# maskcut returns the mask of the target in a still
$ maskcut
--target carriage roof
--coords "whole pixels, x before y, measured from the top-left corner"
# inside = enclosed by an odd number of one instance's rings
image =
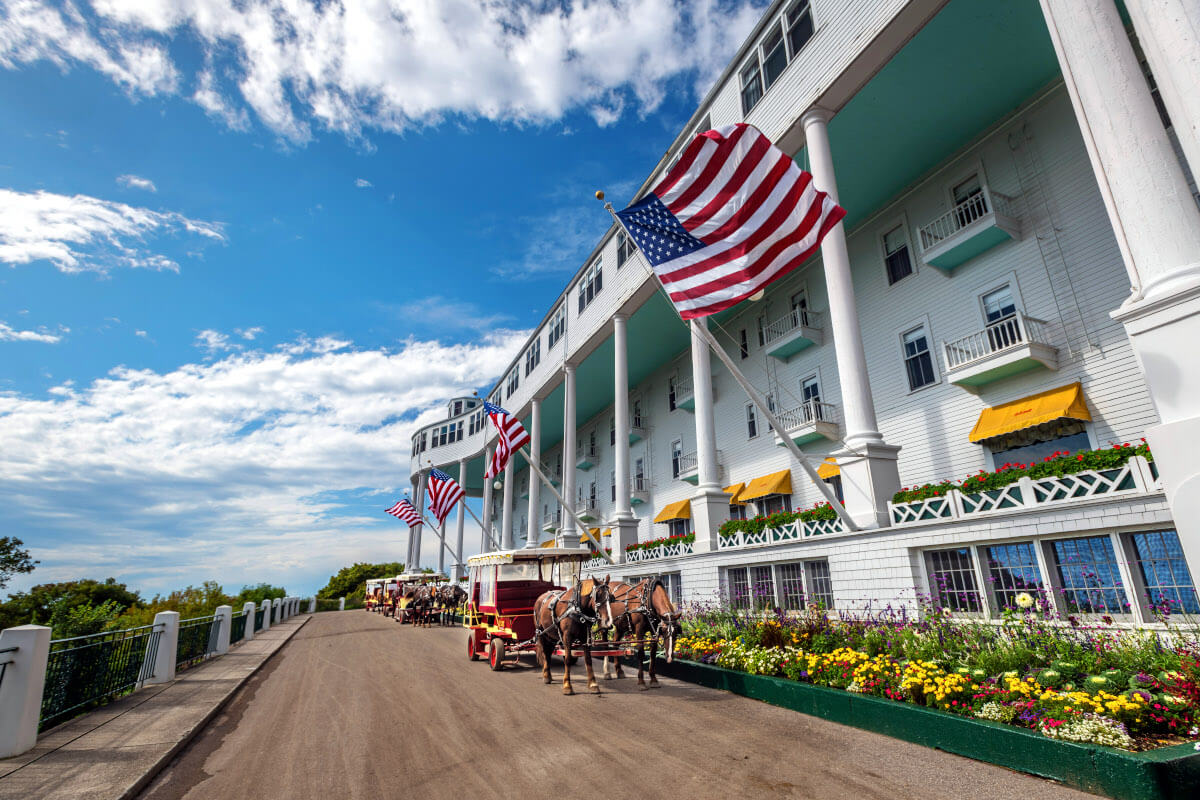
[[[539,547],[487,552],[468,558],[468,567],[474,567],[513,563],[519,561],[587,561],[593,557],[593,553],[585,548],[569,548],[559,547],[547,548]]]
[[[387,580],[403,582],[408,582],[420,580],[428,580],[440,582],[449,580],[447,576],[437,573],[413,572],[411,573],[403,573]]]

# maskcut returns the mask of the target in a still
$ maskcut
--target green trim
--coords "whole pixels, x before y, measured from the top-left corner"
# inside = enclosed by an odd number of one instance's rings
[[[791,710],[1061,782],[1070,786],[1124,800],[1192,800],[1200,783],[1200,754],[1189,743],[1141,753],[1131,753],[1104,747],[1053,740],[1023,728],[966,718],[929,708],[779,678],[753,675],[688,661],[657,664],[658,674],[748,697]]]
[[[987,216],[947,238],[947,245],[935,257],[926,257],[924,262],[948,272],[994,247],[1013,238],[1008,232],[996,224],[994,213]]]

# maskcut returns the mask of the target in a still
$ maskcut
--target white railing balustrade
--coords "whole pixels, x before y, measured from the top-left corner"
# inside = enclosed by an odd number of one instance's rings
[[[1048,342],[1045,321],[1022,314],[1016,314],[956,340],[943,343],[944,362],[947,370],[953,370],[1023,344]]]
[[[768,528],[755,532],[738,531],[729,536],[719,536],[718,546],[719,550],[766,546],[797,541],[818,536],[847,532],[844,525],[839,519],[826,520],[794,521],[776,528]]]
[[[697,471],[698,467],[698,453],[692,452],[682,454],[677,458],[678,473],[681,475]]]
[[[692,376],[689,375],[684,377],[678,377],[674,379],[674,390],[676,407],[694,395],[694,384]]]
[[[543,515],[543,529],[556,529],[561,526],[561,521],[562,515],[561,510],[552,511]]]
[[[984,186],[980,192],[955,205],[952,209],[918,229],[922,250],[927,250],[950,237],[994,211],[1007,216],[1015,217],[1015,208],[1011,197],[995,192]]]
[[[820,312],[804,309],[793,308],[788,313],[768,324],[764,328],[764,341],[767,346],[784,337],[801,327],[816,328],[821,328],[821,316]]]
[[[632,550],[626,553],[626,562],[635,563],[665,558],[685,556],[693,554],[694,550],[693,542],[679,542],[675,543],[661,544],[653,548]]]
[[[589,497],[578,500],[575,506],[576,515],[593,515],[597,509],[597,500]]]
[[[924,524],[963,519],[1091,499],[1134,494],[1146,494],[1161,491],[1162,487],[1152,465],[1141,456],[1134,456],[1122,466],[1103,470],[1088,470],[1067,475],[1036,478],[1022,477],[1019,481],[997,489],[974,493],[951,489],[943,496],[901,503],[889,503],[889,513],[893,526]]]
[[[790,432],[802,428],[811,426],[818,422],[838,423],[838,410],[837,406],[817,400],[809,400],[798,407],[780,412],[776,415],[786,430]]]

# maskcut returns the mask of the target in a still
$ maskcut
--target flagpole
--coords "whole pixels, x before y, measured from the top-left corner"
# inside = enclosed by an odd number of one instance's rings
[[[428,525],[436,532],[436,527],[431,525],[422,512],[414,506],[412,506],[417,512],[421,519],[421,524]],[[455,556],[454,552],[444,538],[440,541],[452,557],[459,558],[457,563],[461,563],[461,556]],[[410,526],[410,536],[411,534],[412,526]],[[408,565],[406,565],[407,570]]]
[[[526,460],[531,468],[556,497],[581,533],[586,533],[585,527],[574,511],[574,507],[567,502],[549,479],[531,457],[527,447],[522,447],[519,451]],[[586,540],[589,546],[600,556],[608,560],[610,564],[616,565],[615,559],[601,548],[598,543],[593,542],[589,534],[586,534],[590,537]]]
[[[692,320],[689,326],[692,331],[700,336],[726,367],[770,425],[774,432],[792,455],[800,464],[818,490],[825,498],[848,531],[857,531],[858,527],[840,502],[829,485],[824,482],[803,452],[790,437],[759,391],[752,385],[732,359],[708,329],[705,321]],[[678,310],[658,275],[645,259],[644,254],[639,246],[637,256],[679,316]],[[596,191],[596,198],[604,203],[604,207],[631,240],[637,242],[609,201],[605,201],[603,191]]]

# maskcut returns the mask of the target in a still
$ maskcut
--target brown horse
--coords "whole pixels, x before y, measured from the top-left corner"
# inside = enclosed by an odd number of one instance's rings
[[[413,626],[431,627],[431,619],[435,600],[434,589],[427,585],[413,584],[408,586],[407,590],[404,596],[408,601],[405,609],[407,618]]]
[[[446,584],[438,588],[437,593],[438,606],[440,610],[440,621],[442,625],[453,624],[452,614],[462,605],[467,595],[465,590],[457,584]]]
[[[682,633],[679,611],[670,600],[666,587],[659,578],[645,579],[634,585],[621,582],[610,585],[614,638],[618,641],[631,636],[637,639],[638,685],[641,690],[660,687],[656,677],[655,662],[659,640],[663,640],[669,663],[673,658],[675,637]],[[620,660],[606,657],[604,661],[604,677],[621,679],[625,677]],[[649,686],[645,681],[645,648],[647,637],[650,643]],[[608,631],[601,631],[602,641],[607,641]],[[615,661],[615,676],[611,670],[611,661]]]
[[[574,588],[553,590],[540,595],[534,605],[535,636],[539,663],[542,667],[543,680],[547,685],[552,682],[550,663],[556,646],[561,646],[564,656],[563,694],[574,695],[570,677],[573,645],[582,645],[589,690],[594,693],[601,692],[594,674],[588,639],[592,623],[597,621],[603,632],[612,626],[611,597],[608,577],[602,582],[592,580],[576,581]]]

